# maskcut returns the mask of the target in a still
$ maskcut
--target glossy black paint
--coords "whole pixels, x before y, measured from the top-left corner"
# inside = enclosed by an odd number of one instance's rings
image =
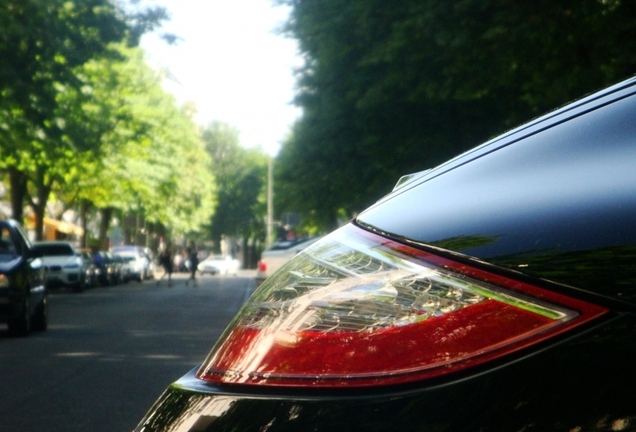
[[[636,96],[629,96],[618,101],[578,115],[566,122],[558,123],[517,141],[517,134],[511,134],[505,142],[498,141],[482,149],[482,155],[469,154],[456,160],[452,166],[431,172],[415,185],[409,185],[360,215],[358,223],[397,238],[403,238],[478,258],[491,263],[600,294],[634,302],[636,298],[636,154]]]
[[[392,193],[360,215],[354,223],[381,235],[536,284],[609,307],[608,315],[580,330],[476,368],[440,378],[402,386],[365,388],[356,390],[278,389],[210,385],[189,374],[167,389],[138,427],[137,431],[518,431],[602,431],[633,430],[636,423],[636,345],[633,338],[636,333],[636,217],[636,81],[629,80],[521,127],[431,170]]]

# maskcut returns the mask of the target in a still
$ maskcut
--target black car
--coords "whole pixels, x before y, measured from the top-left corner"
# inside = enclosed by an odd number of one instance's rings
[[[115,284],[120,284],[126,281],[125,266],[125,262],[123,258],[119,255],[114,253],[108,252],[109,259],[112,261],[114,269],[114,276]]]
[[[93,254],[93,263],[95,266],[98,283],[103,286],[116,285],[121,281],[121,264],[115,260],[113,254],[107,251],[98,251]]]
[[[394,191],[339,230],[304,250],[265,282],[240,311],[202,364],[167,389],[138,427],[138,431],[536,431],[603,431],[636,430],[636,127],[636,79],[632,79],[592,95],[494,139],[438,167],[401,179]]]
[[[41,331],[46,330],[48,323],[48,314],[47,291],[45,285],[43,264],[40,253],[34,250],[32,245],[19,224],[12,220],[0,220],[0,322],[7,323],[10,334],[17,336],[27,336],[32,329]]]

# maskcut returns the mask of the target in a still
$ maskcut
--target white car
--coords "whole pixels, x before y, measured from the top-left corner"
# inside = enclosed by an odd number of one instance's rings
[[[143,248],[136,246],[126,246],[117,246],[113,248],[113,252],[117,255],[121,256],[124,260],[124,266],[122,270],[122,275],[125,280],[136,280],[140,282],[146,279],[154,277],[154,272],[151,258],[147,255]]]
[[[201,275],[207,274],[216,275],[232,275],[236,276],[240,267],[240,261],[229,256],[215,255],[210,255],[202,261],[199,264],[197,268]]]
[[[46,283],[48,287],[69,286],[76,292],[82,292],[86,283],[85,276],[86,272],[84,259],[74,249],[70,242],[62,241],[42,241],[34,243],[34,249],[42,254],[42,260],[44,264]]]
[[[256,280],[257,284],[261,283],[267,278],[300,252],[318,240],[320,237],[313,237],[315,238],[284,241],[276,242],[268,249],[262,252],[261,259],[258,264]]]

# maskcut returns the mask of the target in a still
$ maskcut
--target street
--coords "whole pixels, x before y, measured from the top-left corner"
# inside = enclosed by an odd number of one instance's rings
[[[94,288],[78,295],[66,290],[53,291],[50,297],[50,327],[45,333],[34,333],[26,338],[9,338],[5,325],[0,324],[0,431],[7,432],[58,431],[62,432],[85,431],[100,432],[131,431],[163,390],[170,384],[202,361],[233,316],[254,289],[254,279],[246,274],[236,277],[218,277],[206,276],[198,279],[198,287],[185,287],[186,274],[175,274],[173,278],[173,287],[168,287],[165,278],[158,287],[156,281],[134,282],[119,286]]]

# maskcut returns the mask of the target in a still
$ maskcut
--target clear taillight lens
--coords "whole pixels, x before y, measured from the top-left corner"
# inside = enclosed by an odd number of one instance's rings
[[[197,373],[198,378],[220,383],[298,386],[363,386],[401,383],[442,375],[482,363],[518,350],[588,321],[604,313],[603,308],[479,270],[388,240],[350,225],[339,230],[303,251],[262,284],[232,322]]]

